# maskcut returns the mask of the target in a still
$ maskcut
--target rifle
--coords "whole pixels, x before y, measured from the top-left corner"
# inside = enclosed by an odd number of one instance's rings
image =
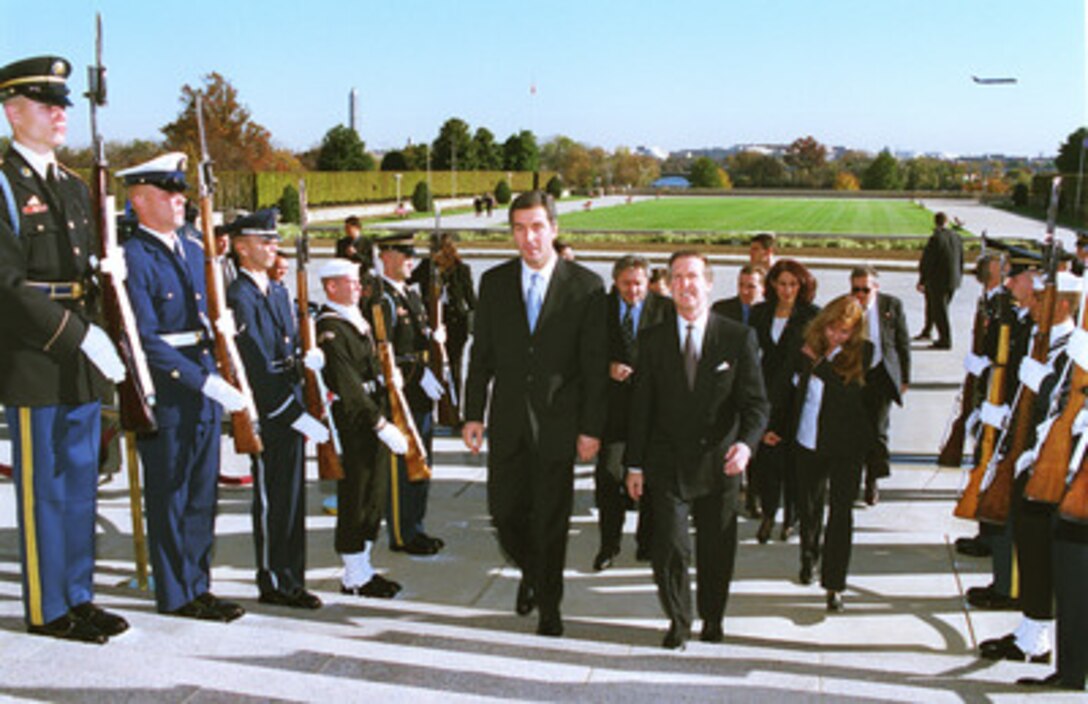
[[[981,482],[994,455],[998,430],[986,424],[983,430],[980,461],[978,466],[969,473],[968,483],[954,510],[954,515],[959,518],[972,519],[976,518]],[[1010,331],[1009,314],[1007,309],[1008,303],[1003,300],[996,358],[990,374],[987,401],[994,405],[1001,405],[1005,395],[1005,379],[1010,343]]]
[[[102,272],[103,285],[102,294],[105,328],[114,342],[126,370],[126,378],[118,386],[121,427],[127,431],[150,433],[157,429],[153,408],[155,404],[155,390],[148,363],[138,336],[135,318],[123,279],[111,273]],[[114,197],[108,194],[109,174],[103,139],[98,130],[97,107],[107,105],[106,70],[102,62],[102,47],[103,43],[101,14],[96,16],[95,64],[88,67],[88,89],[86,93],[90,108],[90,122],[94,156],[91,190],[92,209],[103,257],[124,257],[117,240],[117,226]]]
[[[427,455],[422,438],[417,428],[402,389],[394,381],[398,373],[392,344],[389,340],[382,307],[382,278],[380,270],[380,256],[374,255],[378,291],[372,309],[373,324],[377,350],[390,401],[390,419],[406,438],[409,446],[405,456],[409,481],[423,481],[431,478],[431,469],[427,462]]]
[[[223,379],[240,391],[247,398],[246,409],[231,413],[232,432],[236,452],[240,454],[261,454],[263,446],[259,433],[258,415],[246,374],[233,336],[234,322],[232,313],[226,306],[220,257],[217,256],[213,218],[213,196],[216,182],[212,170],[212,161],[208,153],[202,106],[202,94],[198,91],[195,96],[195,107],[201,153],[201,158],[197,172],[200,203],[200,217],[205,259],[205,276],[208,314],[215,332],[215,356],[218,370]]]
[[[341,448],[339,436],[331,411],[330,397],[321,375],[304,366],[303,371],[305,405],[308,413],[325,424],[329,432],[329,440],[317,445],[319,478],[329,480],[343,479],[344,473],[340,460]],[[308,206],[304,179],[299,179],[299,187],[301,232],[296,242],[297,272],[297,292],[301,346],[305,354],[316,347],[315,341],[314,322],[309,310],[308,274],[307,267],[309,261]]]
[[[450,427],[456,427],[460,422],[460,413],[454,387],[452,386],[450,364],[445,344],[435,341],[432,336],[430,343],[429,364],[433,374],[443,383],[444,392],[438,403],[438,423]],[[428,315],[432,329],[437,329],[443,325],[442,302],[443,279],[437,259],[438,251],[433,251],[431,257],[430,293],[428,303]]]
[[[980,492],[977,516],[978,520],[998,524],[1005,524],[1012,501],[1016,462],[1026,448],[1033,421],[1032,412],[1037,394],[1021,383],[1012,422],[1013,434],[1010,449],[989,475],[990,483]],[[1043,258],[1046,275],[1046,284],[1042,295],[1040,315],[1030,357],[1037,362],[1046,362],[1050,346],[1050,335],[1057,299],[1057,288],[1056,284],[1057,266],[1056,245],[1052,243],[1045,246]]]

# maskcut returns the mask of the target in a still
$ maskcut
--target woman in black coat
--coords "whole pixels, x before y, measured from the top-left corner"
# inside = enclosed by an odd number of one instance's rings
[[[787,423],[799,491],[801,558],[800,583],[809,585],[821,557],[821,533],[824,537],[821,583],[827,593],[828,611],[840,611],[852,544],[852,510],[857,494],[863,460],[876,438],[875,419],[866,411],[864,378],[873,354],[873,344],[863,338],[862,323],[863,309],[854,297],[845,294],[831,301],[807,327],[803,346],[789,361],[790,380],[775,391],[780,408],[791,408]],[[830,497],[830,509],[825,531],[823,523],[824,506]]]
[[[789,379],[787,363],[802,347],[804,330],[820,309],[812,303],[815,296],[816,281],[807,268],[793,259],[780,259],[767,273],[766,300],[752,308],[748,324],[755,329],[761,352],[761,366],[766,387],[772,395],[772,421],[764,435],[753,462],[749,485],[750,489],[759,492],[763,519],[756,535],[760,543],[766,543],[771,536],[780,502],[784,509],[781,539],[787,540],[797,519],[795,477],[788,457],[790,441],[784,427],[775,425],[774,417],[788,418],[788,413],[781,413],[774,405],[773,391]]]

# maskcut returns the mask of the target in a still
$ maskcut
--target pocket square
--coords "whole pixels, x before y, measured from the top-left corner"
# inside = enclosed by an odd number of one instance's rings
[[[727,360],[722,362],[716,367],[715,372],[722,372],[728,370],[731,366]]]

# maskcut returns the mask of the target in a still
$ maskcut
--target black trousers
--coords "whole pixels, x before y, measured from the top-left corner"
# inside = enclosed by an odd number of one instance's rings
[[[1013,499],[1020,503],[1013,529],[1019,571],[1020,585],[1019,597],[1023,614],[1029,618],[1047,620],[1054,618],[1054,594],[1052,552],[1055,506],[1031,501],[1023,497],[1021,492]]]
[[[626,511],[631,507],[631,501],[626,491],[626,487],[621,478],[624,470],[622,463],[625,443],[621,442],[605,443],[601,446],[595,471],[595,499],[598,510],[600,541],[600,551],[619,552]],[[651,544],[652,522],[652,509],[648,487],[644,487],[644,495],[638,506],[639,517],[636,538],[638,549],[649,549]]]
[[[797,445],[794,454],[800,487],[800,527],[802,560],[815,564],[821,560],[821,533],[823,538],[822,553],[821,584],[826,590],[844,591],[852,548],[853,504],[856,499],[861,468],[861,459],[834,456],[812,451]],[[824,505],[829,502],[830,506],[826,528],[824,526]]]
[[[864,461],[864,472],[866,483],[890,476],[890,453],[889,446],[890,410],[894,391],[890,388],[893,383],[884,369],[878,369],[869,383],[870,387],[864,397],[867,411],[874,420],[876,431],[876,440],[872,448],[866,455]]]
[[[662,608],[681,634],[690,634],[692,621],[691,587],[688,574],[692,551],[689,520],[695,519],[695,556],[698,614],[705,623],[720,624],[726,609],[735,562],[737,535],[736,492],[715,492],[689,500],[682,499],[671,487],[656,486],[651,497],[655,522],[652,552],[653,572]]]
[[[342,461],[344,477],[337,482],[337,517],[334,546],[337,553],[348,554],[363,552],[366,541],[374,541],[378,535],[389,491],[389,473],[387,464],[379,466],[378,457],[378,440],[372,432],[354,427],[349,433],[347,425],[339,424],[342,446]]]
[[[797,499],[798,491],[794,463],[790,461],[791,443],[784,438],[778,445],[772,446],[761,443],[754,459],[755,482],[760,494],[762,512],[765,519],[773,519],[780,505],[783,505],[783,522],[790,525],[797,520]]]
[[[936,328],[938,334],[935,344],[951,346],[952,340],[948,308],[954,292],[932,287],[927,285],[925,293],[926,299],[926,306],[933,324]]]
[[[1088,526],[1068,522],[1058,518],[1053,543],[1054,586],[1057,605],[1057,671],[1063,685],[1084,690],[1088,669],[1088,602],[1085,598],[1085,590],[1088,583]]]
[[[305,587],[305,526],[304,437],[284,424],[269,419],[262,424],[263,453],[253,458],[252,469],[254,478],[252,515],[257,571],[257,583],[261,593],[277,592],[292,594]]]
[[[489,456],[488,473],[488,505],[500,547],[508,559],[521,570],[524,579],[534,589],[541,616],[558,615],[563,593],[563,575],[573,498],[573,460],[545,460],[525,441],[516,453],[499,459]]]

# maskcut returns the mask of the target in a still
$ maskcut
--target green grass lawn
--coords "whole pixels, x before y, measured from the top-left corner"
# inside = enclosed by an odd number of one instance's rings
[[[767,230],[781,234],[810,233],[891,235],[926,235],[932,231],[932,213],[908,200],[801,198],[748,198],[744,197],[712,198],[685,197],[646,201],[560,215],[561,228],[608,230],[701,230],[717,232],[751,232]]]

